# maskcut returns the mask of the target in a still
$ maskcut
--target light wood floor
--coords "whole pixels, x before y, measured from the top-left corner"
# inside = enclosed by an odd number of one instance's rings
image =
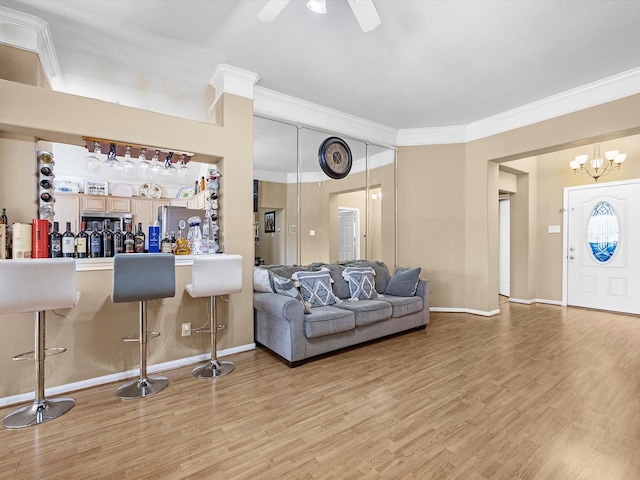
[[[172,382],[164,392],[143,400],[121,401],[113,395],[117,385],[102,386],[70,394],[78,404],[62,418],[37,427],[19,430],[0,429],[0,479],[34,479],[360,479],[639,479],[640,471],[640,317],[543,305],[502,304],[503,314],[489,318],[460,314],[434,313],[428,329],[327,357],[292,370],[262,349],[227,357],[237,363],[234,373],[214,381],[196,380],[187,367],[167,372]],[[3,408],[0,415],[5,416],[13,408]]]

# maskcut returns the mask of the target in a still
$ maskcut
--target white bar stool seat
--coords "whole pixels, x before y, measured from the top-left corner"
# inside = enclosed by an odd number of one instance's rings
[[[124,338],[123,342],[134,341],[139,342],[140,373],[138,379],[124,384],[116,390],[116,395],[125,400],[149,396],[159,392],[168,386],[169,380],[163,376],[155,376],[151,377],[147,375],[147,339],[159,336],[160,332],[147,332],[147,301],[175,296],[175,258],[173,254],[149,253],[129,253],[115,255],[114,260],[113,277],[112,302],[119,303],[139,301],[139,333]]]
[[[47,349],[45,345],[45,311],[49,310],[70,308],[75,306],[77,298],[75,260],[71,258],[58,258],[54,259],[22,259],[0,260],[0,314],[4,315],[30,312],[34,312],[35,328],[35,351],[15,356],[14,360],[30,359],[33,355],[35,366],[36,387],[34,404],[21,407],[4,418],[3,427],[11,429],[23,428],[47,422],[64,414],[75,405],[75,401],[69,398],[45,399],[45,374],[44,363],[46,356],[64,352],[65,348],[59,347]]]
[[[194,257],[192,272],[192,283],[185,286],[186,291],[193,297],[210,297],[210,327],[197,330],[198,333],[210,333],[211,343],[211,359],[208,363],[196,367],[192,373],[197,378],[211,378],[225,375],[233,371],[236,366],[231,362],[217,360],[217,332],[226,326],[217,324],[216,305],[216,296],[240,292],[242,287],[242,256],[233,254],[214,254]]]

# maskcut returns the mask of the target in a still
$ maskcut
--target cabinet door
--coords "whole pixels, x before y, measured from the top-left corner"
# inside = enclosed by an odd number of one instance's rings
[[[127,213],[131,212],[131,198],[108,197],[107,200],[107,212]]]
[[[133,218],[134,224],[142,223],[143,230],[146,230],[149,225],[153,225],[156,215],[154,215],[152,201],[148,199],[132,199],[131,203],[132,203],[131,213],[133,214]]]
[[[78,195],[69,195],[57,194],[54,209],[55,215],[54,220],[60,223],[60,228],[64,231],[66,222],[71,222],[72,231],[77,232],[80,230],[79,201]]]
[[[82,212],[106,212],[106,197],[102,196],[88,195],[82,195]]]

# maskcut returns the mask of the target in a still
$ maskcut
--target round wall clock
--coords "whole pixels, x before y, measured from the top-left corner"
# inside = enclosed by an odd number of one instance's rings
[[[352,165],[352,153],[347,143],[343,140],[337,137],[328,137],[321,145],[318,152],[318,157],[319,163],[322,169],[330,178],[339,179],[346,177],[350,172]]]

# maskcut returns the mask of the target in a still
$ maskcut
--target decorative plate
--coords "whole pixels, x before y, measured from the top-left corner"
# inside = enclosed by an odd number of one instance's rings
[[[328,137],[321,145],[318,152],[318,157],[319,163],[322,169],[330,178],[339,179],[346,177],[350,172],[352,165],[352,153],[347,143],[343,140],[337,137]]]
[[[187,199],[191,198],[194,194],[194,188],[192,187],[183,187],[181,188],[180,188],[176,196],[176,199]]]
[[[80,185],[76,182],[63,180],[61,181],[54,181],[53,183],[55,190],[59,192],[78,193],[80,190]]]
[[[133,189],[130,184],[122,183],[115,183],[111,188],[111,195],[121,197],[133,197]]]
[[[147,198],[152,198],[156,199],[161,197],[161,190],[159,186],[153,183],[143,183],[139,188],[139,193],[140,197]]]

